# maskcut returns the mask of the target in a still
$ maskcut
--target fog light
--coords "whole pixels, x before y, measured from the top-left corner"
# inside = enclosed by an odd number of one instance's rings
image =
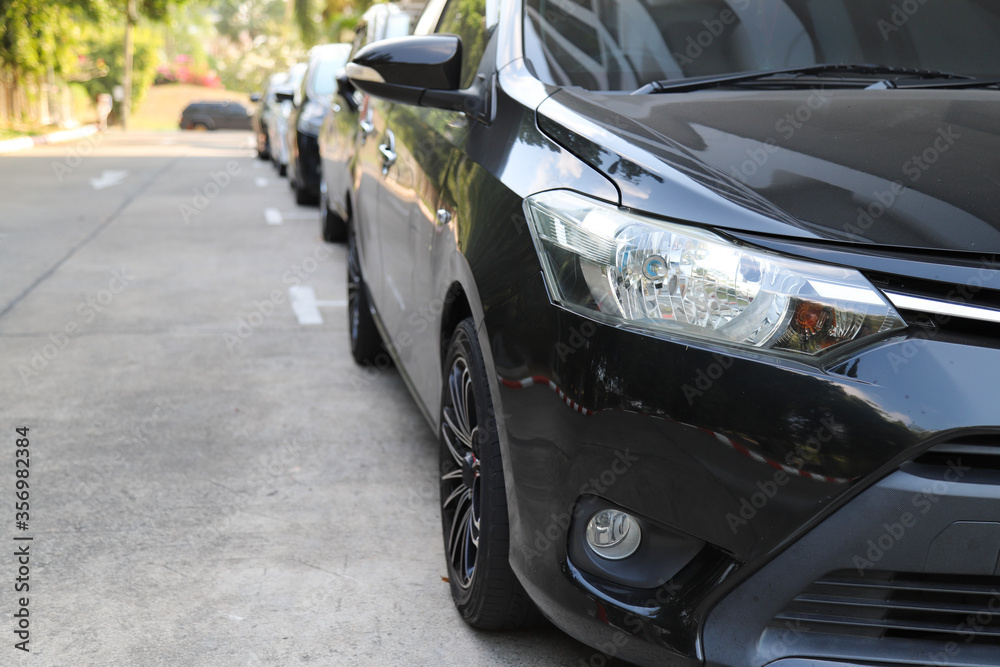
[[[586,534],[587,543],[596,554],[604,558],[612,560],[619,560],[631,556],[638,548],[641,538],[641,531],[637,521],[627,513],[612,509],[604,509],[594,514],[587,525]]]

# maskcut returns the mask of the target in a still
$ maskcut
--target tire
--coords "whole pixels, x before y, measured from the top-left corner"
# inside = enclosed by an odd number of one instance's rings
[[[304,206],[309,206],[317,204],[314,198],[297,179],[296,179],[297,180],[292,184],[295,192],[295,199],[297,205]]]
[[[193,123],[193,130],[202,132],[210,129],[206,124],[201,122]]]
[[[442,396],[440,446],[440,488],[442,527],[451,593],[456,606],[466,623],[475,628],[487,630],[512,630],[539,624],[541,616],[509,566],[509,525],[502,460],[485,366],[472,317],[459,324],[448,347]]]
[[[329,201],[328,192],[324,184],[321,188],[319,210],[320,208],[320,220],[323,238],[326,242],[333,243],[341,243],[345,241],[347,237],[347,224],[340,216],[332,211],[329,206]]]
[[[367,287],[362,274],[355,233],[352,228],[348,234],[347,282],[348,286],[348,330],[352,355],[356,363],[365,366],[377,366],[381,368],[391,365],[391,360],[385,349],[373,317]]]

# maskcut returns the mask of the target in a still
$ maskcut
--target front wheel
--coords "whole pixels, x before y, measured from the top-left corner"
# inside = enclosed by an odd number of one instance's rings
[[[347,280],[348,286],[348,328],[352,356],[358,364],[369,366],[375,365],[382,359],[388,359],[372,314],[367,287],[363,277],[355,232],[352,228],[348,234]]]
[[[473,627],[489,630],[514,629],[536,624],[541,616],[516,578],[509,564],[509,524],[501,455],[484,360],[478,342],[473,319],[469,318],[459,324],[451,340],[446,360],[440,423],[440,500],[445,552],[452,597],[464,620]]]

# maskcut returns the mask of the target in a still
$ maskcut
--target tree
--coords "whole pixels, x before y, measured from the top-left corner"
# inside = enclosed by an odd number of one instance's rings
[[[269,74],[286,69],[302,58],[305,50],[290,24],[289,4],[282,0],[217,0],[213,8],[219,14],[215,30],[229,42],[219,53],[218,69],[224,85],[228,88],[249,92],[263,90]]]
[[[116,86],[124,80],[125,58],[120,36],[113,31],[105,31],[93,30],[85,45],[89,60],[102,65],[102,75],[84,78],[81,82],[91,99],[95,99],[98,94],[105,93],[111,94]],[[133,82],[133,92],[130,111],[139,107],[145,94],[155,79],[161,40],[150,26],[139,25],[134,33]],[[115,115],[119,122],[125,110],[124,105],[116,105]]]
[[[38,91],[37,100],[40,108],[48,105],[46,97],[48,86],[41,83],[44,76],[47,84],[57,74],[67,74],[75,65],[73,56],[80,37],[79,21],[97,21],[107,13],[107,7],[102,0],[66,0],[60,3],[53,3],[46,0],[0,0],[0,85],[0,89],[5,89],[4,104],[9,116],[20,118],[23,112],[21,101],[25,99],[24,86],[29,79],[34,79]]]
[[[353,24],[353,20],[374,4],[374,0],[294,0],[293,11],[295,22],[299,28],[303,41],[309,46],[314,45],[319,37],[321,28],[328,34],[338,35],[341,28]]]
[[[125,16],[126,20],[124,67],[123,85],[124,89],[124,101],[121,109],[122,113],[121,118],[123,129],[127,129],[128,120],[132,107],[133,69],[134,59],[134,34],[140,11],[146,17],[155,21],[163,20],[167,15],[171,4],[180,5],[186,0],[125,0],[126,4]]]

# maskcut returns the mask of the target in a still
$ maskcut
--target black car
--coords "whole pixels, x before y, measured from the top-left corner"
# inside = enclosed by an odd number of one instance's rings
[[[360,114],[365,95],[354,89],[343,73],[338,78],[337,91],[330,104],[330,109],[323,122],[319,138],[319,150],[321,162],[320,203],[320,220],[323,237],[330,242],[343,242],[346,238],[346,222],[350,217],[351,170],[361,121],[367,122],[368,107],[366,105],[364,119]],[[352,49],[352,54],[374,41],[409,35],[414,12],[396,3],[379,3],[368,9],[357,24]]]
[[[319,135],[337,85],[336,77],[343,69],[351,49],[351,44],[326,44],[311,48],[309,53],[308,66],[299,88],[295,91],[293,101],[294,107],[288,120],[288,176],[291,187],[295,190],[297,204],[315,204],[320,196],[321,166],[319,151]]]
[[[188,105],[183,111],[179,125],[181,129],[192,130],[219,130],[223,129],[244,130],[252,130],[252,113],[242,104],[235,102],[225,101],[221,102],[195,102]]]
[[[357,157],[348,244],[351,349],[358,362],[385,364],[384,346],[440,440],[441,509],[448,580],[460,615],[477,628],[516,628],[543,617],[601,652],[640,664],[811,667],[891,665],[997,665],[1000,654],[1000,41],[1000,3],[977,0],[610,0],[605,2],[452,0],[430,4],[412,36],[368,45],[347,66],[352,85],[371,96],[371,123]]]

